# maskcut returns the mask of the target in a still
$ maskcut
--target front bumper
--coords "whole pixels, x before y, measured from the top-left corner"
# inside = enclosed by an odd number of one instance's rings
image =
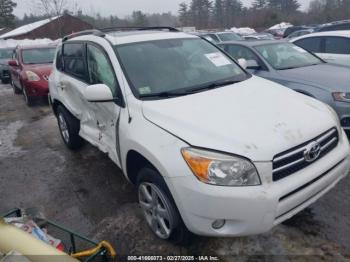
[[[183,177],[170,178],[166,180],[183,219],[189,230],[196,234],[210,236],[237,236],[257,234],[265,232],[304,209],[326,193],[348,174],[350,165],[349,145],[343,134],[337,147],[323,158],[311,165],[285,178],[275,182],[272,181],[272,162],[261,162],[255,163],[262,181],[262,186],[240,187],[225,187],[208,185],[198,181],[193,174]],[[221,229],[214,229],[211,224],[219,218],[227,221]]]
[[[25,81],[23,82],[24,86],[25,89],[26,87],[27,95],[33,97],[47,96],[49,92],[48,83],[46,80],[42,80],[38,81],[29,82],[31,81]]]
[[[338,115],[342,126],[347,133],[347,135],[350,131],[350,103],[336,101],[335,104],[334,108]]]

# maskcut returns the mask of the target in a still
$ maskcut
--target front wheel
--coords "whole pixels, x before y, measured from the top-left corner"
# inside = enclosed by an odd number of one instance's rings
[[[62,106],[58,106],[57,111],[57,119],[60,132],[62,138],[67,147],[72,150],[75,150],[80,149],[83,143],[83,139],[79,136],[80,126],[79,120],[77,119],[72,115]]]
[[[26,105],[30,107],[31,106],[33,105],[33,97],[29,96],[28,95],[25,87],[22,86],[22,91]]]
[[[177,209],[170,192],[160,174],[151,167],[145,167],[140,170],[137,183],[139,204],[143,212],[144,217],[148,225],[154,234],[161,239],[168,240],[176,244],[184,245],[188,243],[192,235],[185,226]]]

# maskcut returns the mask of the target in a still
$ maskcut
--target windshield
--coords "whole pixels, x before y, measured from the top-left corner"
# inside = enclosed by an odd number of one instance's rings
[[[229,58],[216,47],[209,43],[199,38],[193,39],[171,39],[134,43],[117,46],[115,48],[126,75],[134,92],[139,97],[165,92],[192,90],[203,85],[216,83],[219,81],[241,81],[247,79],[247,74]]]
[[[223,41],[230,41],[243,40],[241,39],[243,38],[238,35],[234,33],[219,33],[218,35],[221,40],[221,41],[225,42]]]
[[[323,63],[322,61],[307,51],[291,43],[280,43],[276,44],[261,45],[254,47],[266,60],[272,67],[278,70],[297,68],[302,67]]]
[[[52,63],[55,55],[55,48],[40,48],[36,49],[26,49],[22,51],[22,55],[23,63],[26,64],[47,64]]]
[[[13,51],[12,49],[0,49],[0,59],[10,59],[12,57]]]

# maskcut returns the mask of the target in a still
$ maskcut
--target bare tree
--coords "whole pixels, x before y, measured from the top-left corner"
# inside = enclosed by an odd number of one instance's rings
[[[69,9],[70,5],[68,0],[34,0],[34,5],[32,4],[30,5],[35,7],[34,13],[38,13],[38,9],[42,16],[43,15],[50,17],[57,16],[61,16],[65,11],[65,10]]]

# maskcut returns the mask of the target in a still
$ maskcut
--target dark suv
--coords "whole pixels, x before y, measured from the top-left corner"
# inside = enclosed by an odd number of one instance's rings
[[[3,84],[4,83],[9,83],[10,81],[10,76],[8,62],[12,57],[12,56],[14,49],[12,48],[3,48],[1,49],[0,50],[0,78]]]

